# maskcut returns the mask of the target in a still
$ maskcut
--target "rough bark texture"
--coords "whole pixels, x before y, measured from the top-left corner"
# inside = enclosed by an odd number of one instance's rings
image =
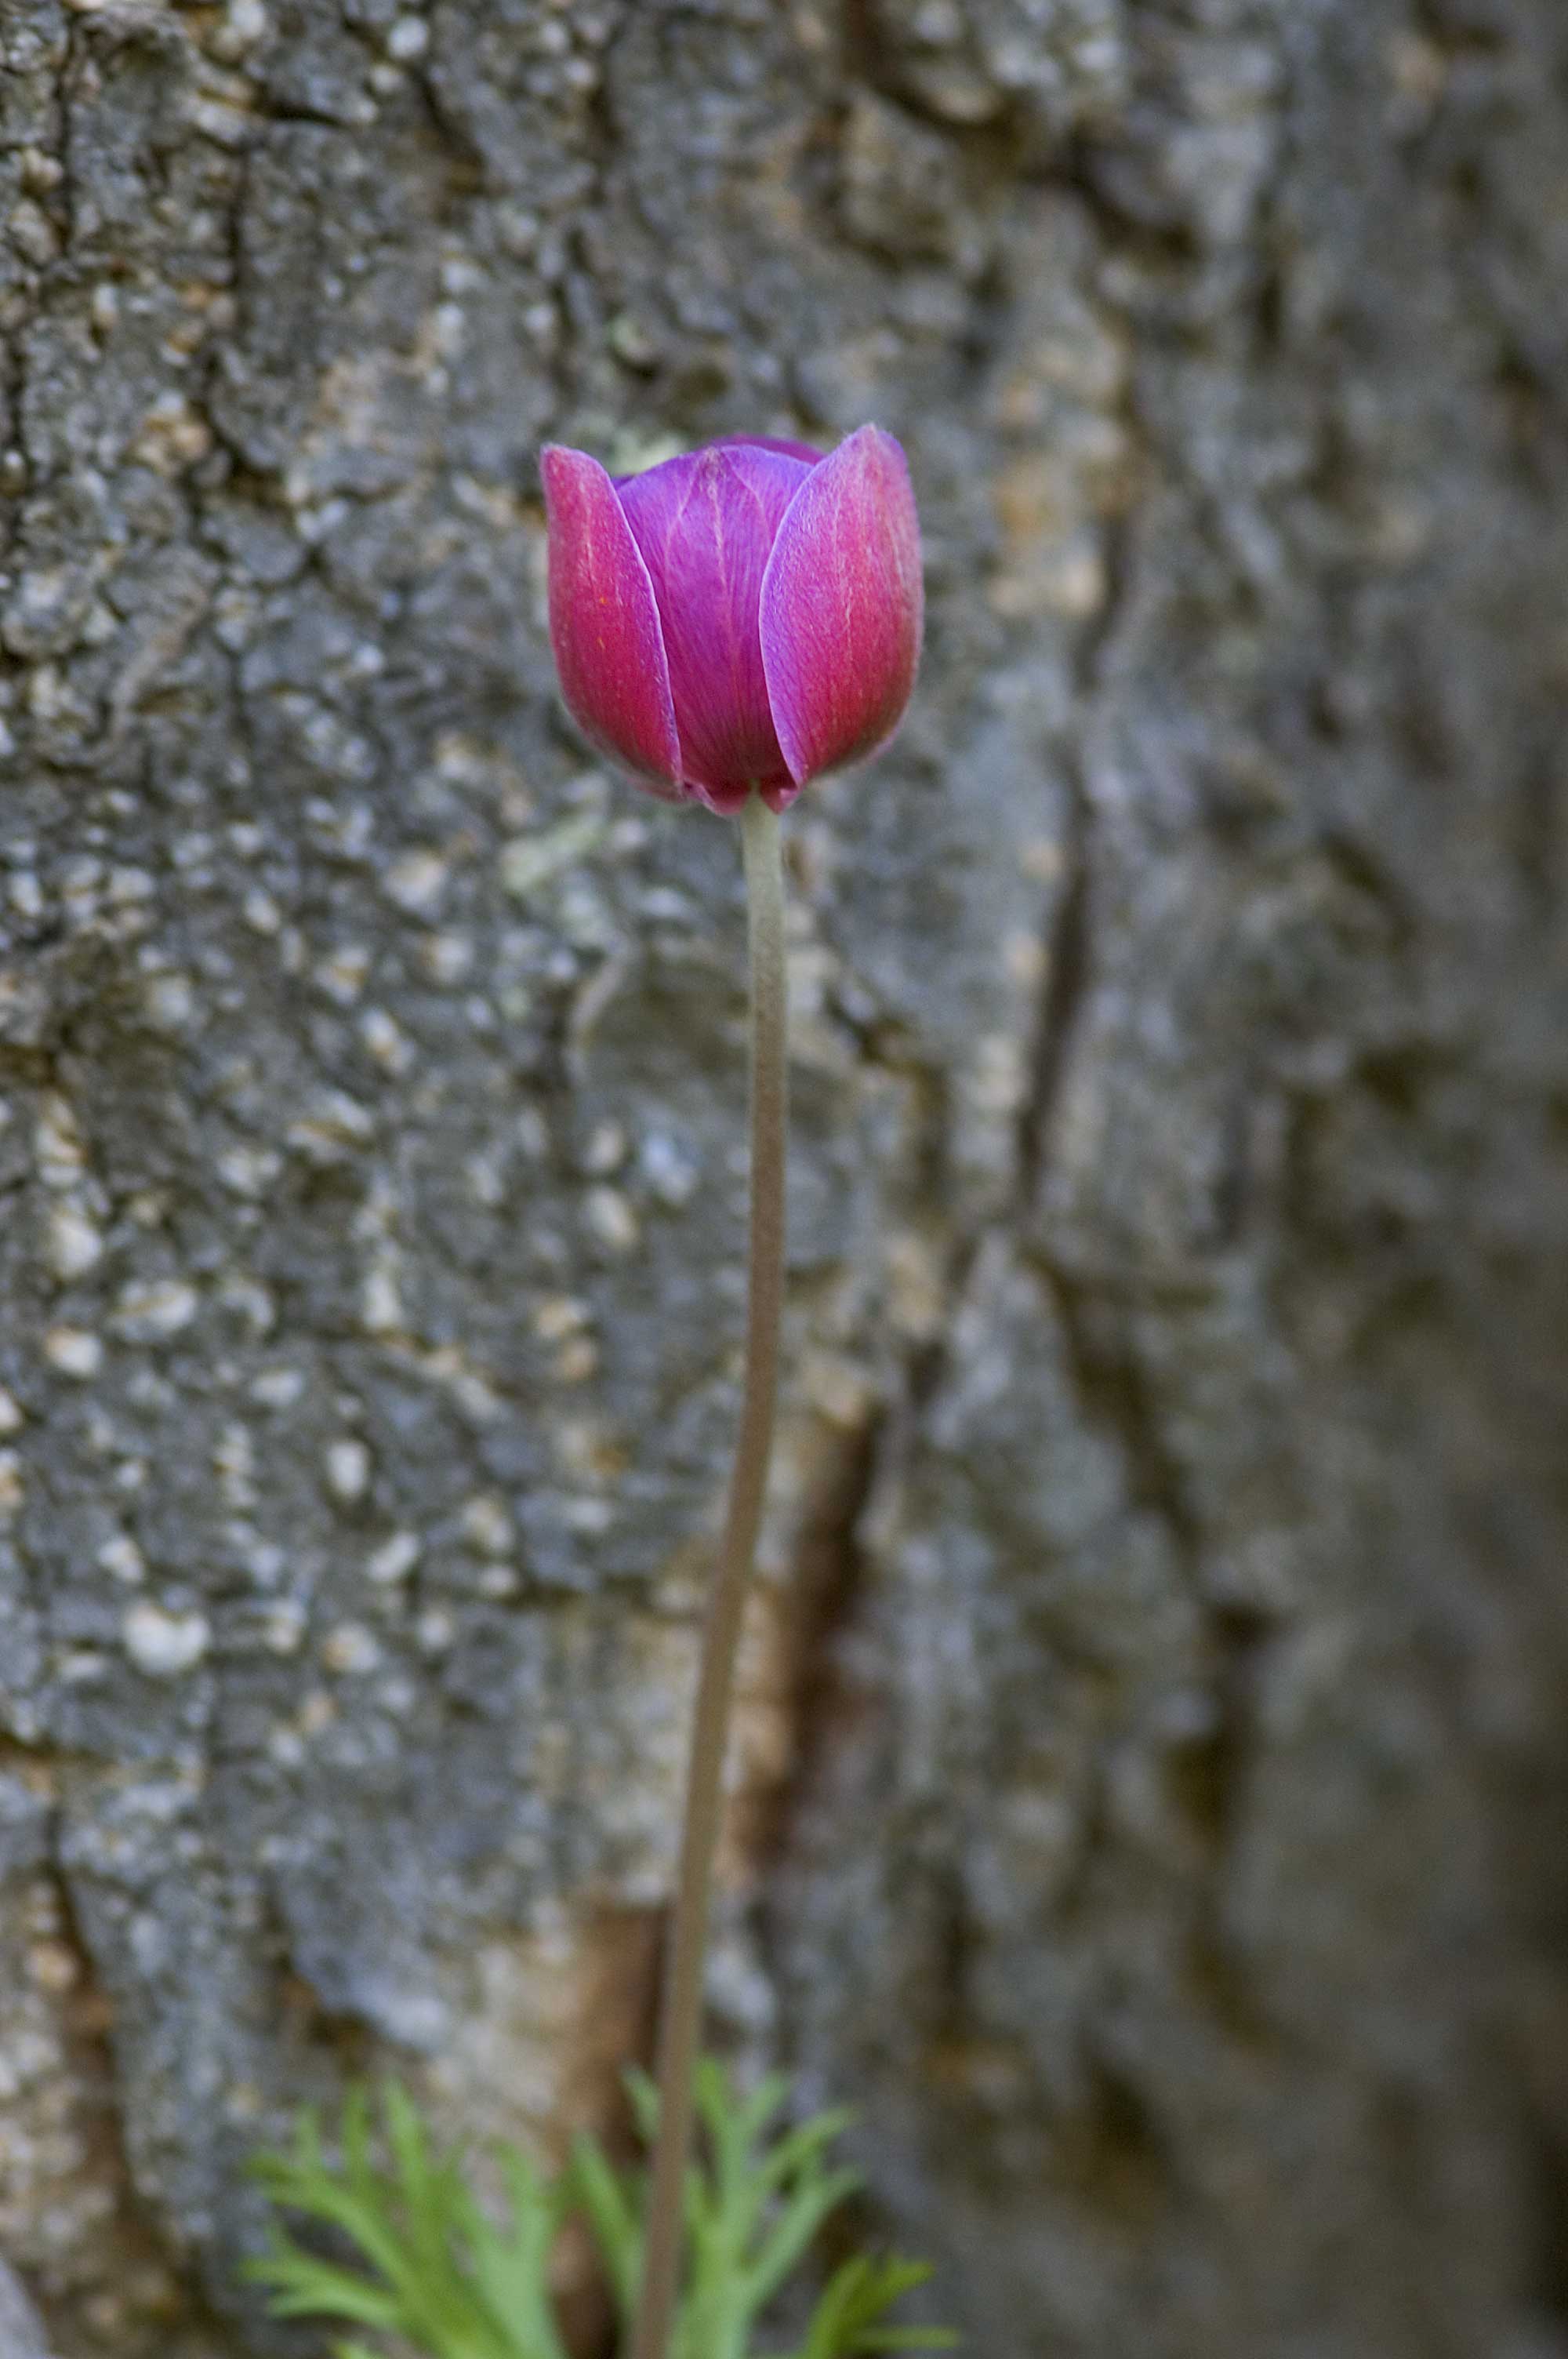
[[[795,813],[796,1116],[788,1428],[749,1676],[747,1768],[714,2001],[734,2037],[860,2105],[870,2223],[939,2260],[939,2307],[986,2359],[1533,2359],[1568,2348],[1565,1887],[1568,982],[1568,17],[1554,0],[0,0],[0,2240],[66,2359],[236,2359],[276,2347],[233,2275],[257,2221],[238,2166],[290,2103],[387,2058],[480,2133],[592,2114],[644,2031],[701,1579],[736,1407],[741,990],[736,844],[720,823],[649,805],[589,766],[557,708],[541,628],[536,444],[549,433],[632,465],[720,429],[832,436],[872,416],[908,444],[928,527],[931,645],[918,708],[893,754]]]

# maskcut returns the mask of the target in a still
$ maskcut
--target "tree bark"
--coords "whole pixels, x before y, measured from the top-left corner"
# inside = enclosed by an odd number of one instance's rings
[[[927,528],[930,643],[917,707],[893,751],[791,815],[795,1057],[786,1424],[752,1636],[714,2011],[736,2044],[858,2105],[870,2228],[939,2261],[932,2303],[986,2359],[1539,2359],[1568,2350],[1567,1587],[1568,884],[1568,22],[1558,0],[0,0],[0,2246],[39,2303],[56,2359],[242,2359],[279,2346],[234,2276],[259,2223],[242,2161],[297,2101],[391,2063],[453,2128],[546,2136],[605,2111],[618,2065],[645,2044],[700,1604],[734,1419],[741,1299],[743,933],[733,831],[646,801],[591,765],[557,705],[544,630],[536,447],[548,434],[629,468],[719,431],[832,438],[871,417],[906,442]]]

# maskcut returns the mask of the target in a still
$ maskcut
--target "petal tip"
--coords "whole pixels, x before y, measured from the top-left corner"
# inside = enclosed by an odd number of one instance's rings
[[[595,472],[603,472],[589,455],[568,446],[550,443],[542,447],[539,457],[539,472],[547,497],[553,489],[564,484],[568,479],[586,471],[590,476]]]

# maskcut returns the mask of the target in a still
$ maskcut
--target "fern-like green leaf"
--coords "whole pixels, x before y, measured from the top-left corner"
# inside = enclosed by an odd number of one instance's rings
[[[596,2141],[583,2135],[574,2145],[572,2169],[577,2191],[608,2276],[617,2311],[623,2325],[631,2324],[641,2276],[643,2236],[635,2181],[614,2170]]]
[[[850,2114],[835,2108],[781,2133],[773,2127],[787,2096],[787,2081],[772,2075],[742,2099],[718,2063],[706,2059],[697,2069],[693,2093],[704,2152],[687,2174],[686,2264],[672,2340],[672,2359],[761,2359],[754,2339],[760,2319],[827,2218],[861,2182],[856,2170],[833,2163],[829,2151],[849,2125]],[[853,2354],[946,2347],[952,2339],[936,2331],[888,2325],[886,2313],[927,2273],[916,2264],[860,2259],[838,2271],[819,2302],[805,2346],[788,2359],[853,2359]],[[641,2275],[643,2180],[641,2173],[615,2171],[593,2142],[582,2140],[573,2158],[581,2201],[611,2278],[623,2325],[633,2320]],[[657,2093],[644,2075],[628,2076],[629,2095],[643,2139],[650,2145],[657,2132]]]
[[[393,2169],[375,2168],[368,2100],[355,2090],[344,2106],[337,2165],[327,2162],[315,2116],[301,2114],[290,2150],[258,2157],[252,2169],[276,2205],[335,2231],[350,2243],[364,2267],[352,2267],[312,2252],[280,2229],[245,2273],[269,2289],[274,2314],[291,2318],[316,2316],[395,2333],[428,2359],[566,2359],[547,2293],[547,2264],[563,2210],[556,2191],[519,2157],[508,2176],[514,2215],[505,2233],[493,2226],[469,2190],[457,2157],[436,2154],[416,2107],[404,2091],[391,2083],[383,2093],[380,2124]],[[351,2343],[354,2359],[374,2359]]]
[[[395,2338],[424,2359],[568,2359],[548,2283],[557,2238],[569,2212],[582,2212],[602,2259],[623,2328],[633,2321],[642,2271],[646,2173],[615,2168],[592,2138],[579,2138],[567,2170],[551,2179],[513,2147],[499,2155],[509,2205],[499,2223],[471,2190],[459,2153],[438,2151],[408,2093],[388,2082],[375,2109],[362,2088],[344,2104],[335,2158],[328,2158],[317,2116],[302,2111],[287,2148],[256,2157],[252,2169],[274,2205],[335,2237],[342,2254],[313,2249],[279,2226],[245,2273],[266,2288],[276,2317],[316,2317]],[[860,2184],[859,2174],[831,2159],[850,2116],[837,2109],[780,2130],[788,2082],[773,2075],[742,2097],[716,2061],[704,2060],[693,2085],[700,2137],[684,2191],[687,2246],[670,2359],[762,2359],[754,2338],[762,2314],[803,2260],[824,2222]],[[940,2330],[898,2326],[888,2313],[930,2273],[918,2263],[860,2256],[840,2265],[820,2294],[802,2345],[773,2359],[849,2359],[949,2348],[954,2338]],[[634,2115],[645,2143],[656,2136],[658,2095],[644,2075],[627,2081]],[[372,2346],[352,2339],[335,2343],[335,2359],[379,2359]]]
[[[930,2267],[892,2256],[879,2260],[860,2255],[844,2263],[833,2275],[816,2309],[805,2343],[788,2359],[852,2359],[852,2354],[878,2352],[898,2353],[954,2347],[957,2338],[946,2330],[885,2325],[886,2313],[907,2293],[928,2280]]]

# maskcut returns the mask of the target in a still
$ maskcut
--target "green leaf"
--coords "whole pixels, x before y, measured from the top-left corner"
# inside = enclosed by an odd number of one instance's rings
[[[761,2314],[805,2255],[824,2222],[860,2183],[857,2171],[831,2162],[829,2151],[849,2125],[850,2115],[836,2108],[781,2132],[773,2127],[788,2092],[784,2079],[771,2075],[747,2096],[740,2097],[717,2062],[705,2059],[693,2083],[700,2152],[686,2183],[687,2247],[673,2343],[675,2359],[759,2359],[754,2335]],[[807,2344],[791,2359],[850,2359],[850,2354],[946,2347],[950,2339],[935,2330],[886,2324],[888,2310],[926,2274],[918,2264],[861,2259],[836,2272],[815,2313]],[[615,2170],[592,2141],[582,2140],[574,2158],[584,2209],[612,2280],[622,2321],[633,2314],[640,2276],[642,2180]],[[628,2075],[628,2093],[646,2143],[656,2135],[658,2095],[644,2075]]]
[[[470,2185],[460,2151],[438,2150],[408,2093],[388,2081],[374,2105],[362,2087],[348,2093],[330,2159],[315,2114],[301,2111],[287,2147],[254,2158],[251,2169],[275,2207],[338,2238],[341,2253],[314,2251],[276,2223],[266,2250],[244,2265],[244,2275],[266,2288],[276,2317],[315,2317],[395,2337],[420,2359],[568,2359],[550,2289],[550,2264],[566,2218],[580,2212],[602,2258],[622,2326],[630,2327],[640,2289],[647,2174],[616,2168],[591,2137],[579,2138],[567,2169],[552,2178],[514,2147],[498,2155],[508,2198],[504,2218],[494,2219]],[[823,2223],[861,2182],[830,2155],[851,2118],[838,2108],[780,2128],[788,2082],[773,2074],[742,2096],[718,2063],[705,2059],[693,2083],[699,2140],[684,2191],[687,2239],[671,2359],[762,2359],[754,2338],[762,2313],[806,2256]],[[942,2330],[891,2323],[888,2312],[930,2274],[920,2263],[860,2256],[841,2264],[820,2293],[803,2345],[773,2359],[840,2359],[951,2348],[954,2338]],[[647,2143],[656,2135],[658,2094],[645,2075],[628,2075],[633,2115]],[[335,2343],[336,2359],[378,2359],[371,2347],[351,2339]]]
[[[549,2258],[568,2205],[568,2183],[545,2180],[527,2158],[512,2148],[500,2158],[512,2207],[508,2232],[498,2231],[466,2186],[454,2190],[454,2212],[469,2238],[476,2283],[493,2317],[507,2323],[527,2350],[539,2352],[542,2359],[567,2359],[547,2293]]]
[[[649,2075],[639,2068],[633,2067],[623,2076],[623,2082],[639,2134],[646,2147],[652,2147],[655,2138],[659,2115],[659,2101],[657,2086]]]
[[[583,2135],[574,2144],[572,2167],[576,2188],[607,2271],[620,2317],[624,2324],[632,2323],[642,2267],[643,2234],[631,2180],[617,2173],[595,2140]]]
[[[878,2260],[861,2255],[844,2263],[829,2280],[812,2319],[806,2343],[788,2359],[851,2359],[851,2354],[872,2352],[901,2352],[953,2347],[957,2339],[945,2330],[882,2325],[879,2322],[903,2295],[927,2281],[931,2273],[928,2266],[891,2256]]]
[[[310,2252],[280,2230],[244,2274],[269,2288],[274,2315],[332,2319],[396,2334],[427,2359],[566,2359],[548,2293],[547,2268],[561,2213],[554,2189],[520,2156],[504,2158],[513,2214],[504,2231],[492,2223],[469,2189],[457,2157],[438,2154],[414,2104],[397,2084],[389,2082],[381,2094],[380,2126],[392,2166],[389,2173],[376,2168],[370,2104],[363,2090],[351,2091],[341,2123],[339,2160],[328,2163],[315,2116],[300,2114],[290,2148],[256,2158],[253,2171],[276,2205],[340,2233],[362,2266],[356,2268]]]
[[[761,2310],[797,2264],[827,2216],[860,2184],[860,2174],[846,2168],[801,2185],[777,2218],[748,2275],[754,2307]]]

